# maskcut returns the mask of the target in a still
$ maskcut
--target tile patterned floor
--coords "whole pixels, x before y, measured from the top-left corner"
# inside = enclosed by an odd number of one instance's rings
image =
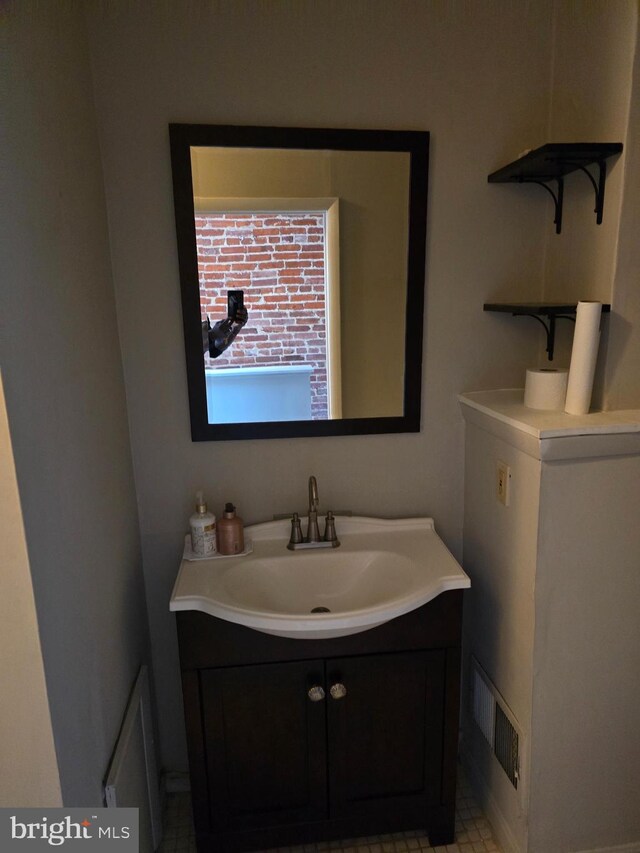
[[[493,839],[490,825],[478,807],[466,779],[460,774],[458,784],[455,843],[445,846],[431,847],[427,837],[420,831],[402,833],[305,845],[297,847],[281,848],[271,853],[321,853],[325,851],[341,851],[345,853],[429,853],[500,853],[500,849]],[[164,819],[164,837],[159,853],[196,853],[196,849],[189,794],[170,794],[167,798]]]

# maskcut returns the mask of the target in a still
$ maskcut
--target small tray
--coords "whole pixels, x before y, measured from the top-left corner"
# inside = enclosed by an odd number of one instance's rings
[[[245,537],[245,547],[243,551],[236,554],[224,555],[217,553],[211,555],[203,556],[195,555],[192,550],[190,534],[186,534],[185,538],[183,554],[183,559],[189,561],[201,561],[234,558],[245,556],[253,552],[253,547],[252,542]]]

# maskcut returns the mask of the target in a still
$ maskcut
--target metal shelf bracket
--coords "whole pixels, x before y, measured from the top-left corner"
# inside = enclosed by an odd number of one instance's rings
[[[557,184],[557,194],[550,188],[546,182],[540,180],[523,178],[521,179],[520,183],[531,183],[536,184],[544,188],[553,197],[555,214],[554,219],[554,223],[556,227],[556,235],[561,233],[562,218],[564,187],[564,181],[562,176],[555,179]],[[588,172],[589,176],[591,179],[591,176]]]
[[[595,206],[594,211],[596,214],[596,223],[601,225],[603,218],[604,199],[606,178],[606,162],[603,158],[595,162],[599,170],[598,181],[597,183],[590,171],[583,165],[577,164],[578,168],[587,175],[593,187],[595,194]]]
[[[596,223],[601,225],[603,218],[604,201],[606,178],[606,162],[603,158],[595,162],[598,168],[598,181],[584,165],[568,160],[563,161],[566,165],[571,164],[574,168],[583,172],[588,178],[592,185],[595,195],[595,203]],[[556,228],[556,234],[561,234],[564,188],[564,177],[560,176],[555,179],[557,184],[557,193],[553,192],[546,181],[522,177],[519,182],[537,184],[549,192],[553,199],[555,212],[554,221]]]
[[[526,316],[534,319],[541,323],[545,330],[547,343],[546,350],[548,356],[548,360],[552,361],[554,356],[556,321],[558,319],[567,319],[575,324],[575,317],[569,315],[557,314],[547,314],[548,325],[542,317],[535,314],[519,312],[514,311],[512,316]]]
[[[546,338],[546,350],[549,362],[553,360],[554,355],[556,324],[556,319],[566,319],[575,323],[578,302],[537,302],[531,301],[516,303],[504,302],[486,303],[482,306],[484,311],[507,313],[513,316],[524,316],[531,317],[539,322],[544,327]],[[602,303],[602,314],[610,313],[611,308],[610,304]]]
[[[557,234],[561,233],[563,210],[564,176],[578,170],[586,174],[594,189],[596,221],[600,225],[603,220],[605,186],[607,174],[606,159],[620,154],[623,149],[623,143],[599,143],[550,143],[531,151],[524,152],[518,159],[491,173],[488,177],[489,183],[534,183],[544,187],[553,198],[555,214],[554,222]],[[557,193],[549,186],[554,180],[557,185]],[[589,170],[591,166],[597,167],[597,172]]]

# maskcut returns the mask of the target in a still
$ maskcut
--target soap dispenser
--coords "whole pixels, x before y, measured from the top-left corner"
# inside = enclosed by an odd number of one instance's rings
[[[215,515],[207,511],[207,507],[202,490],[199,490],[196,494],[196,511],[190,518],[190,530],[193,555],[201,557],[215,555],[217,550],[216,543],[216,520]]]
[[[220,554],[225,555],[240,554],[244,549],[243,520],[236,515],[236,507],[231,503],[226,503],[223,516],[218,523],[218,547]]]

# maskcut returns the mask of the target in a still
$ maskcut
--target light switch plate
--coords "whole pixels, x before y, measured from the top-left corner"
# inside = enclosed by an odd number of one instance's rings
[[[505,506],[509,506],[509,490],[511,474],[509,466],[505,463],[498,460],[496,468],[496,494],[498,501]]]

